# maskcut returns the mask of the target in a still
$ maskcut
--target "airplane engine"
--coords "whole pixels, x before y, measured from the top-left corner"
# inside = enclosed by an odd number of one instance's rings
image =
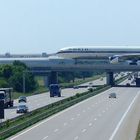
[[[113,56],[109,57],[109,60],[111,64],[117,64],[119,61],[119,57],[117,56]]]

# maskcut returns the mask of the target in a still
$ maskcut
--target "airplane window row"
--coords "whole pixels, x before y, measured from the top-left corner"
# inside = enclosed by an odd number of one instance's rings
[[[71,51],[85,51],[92,50],[90,49],[84,48],[86,49],[80,48],[76,48],[72,49],[68,49]]]

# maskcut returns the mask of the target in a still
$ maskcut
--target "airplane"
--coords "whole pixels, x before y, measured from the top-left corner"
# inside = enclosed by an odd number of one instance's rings
[[[74,46],[72,47],[68,47],[60,49],[56,54],[56,55],[64,58],[81,59],[100,59],[105,58],[109,59],[109,62],[113,64],[120,62],[120,60],[128,60],[127,62],[130,64],[135,65],[139,64],[140,56],[140,46]]]

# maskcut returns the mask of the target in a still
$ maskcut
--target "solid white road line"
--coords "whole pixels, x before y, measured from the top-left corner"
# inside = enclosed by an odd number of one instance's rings
[[[110,137],[109,140],[113,140],[115,136],[121,125],[128,113],[135,101],[139,95],[140,94],[140,90],[132,101],[131,103],[122,117],[114,131]]]

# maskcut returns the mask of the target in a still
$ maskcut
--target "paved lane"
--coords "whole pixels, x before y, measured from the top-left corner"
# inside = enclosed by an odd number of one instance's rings
[[[135,98],[138,98],[140,93],[140,89],[138,88],[119,88],[115,87],[106,91],[101,94],[86,100],[76,105],[53,116],[22,132],[15,136],[16,137],[11,138],[11,140],[23,140],[27,139],[42,140],[58,140],[58,138],[61,140],[112,140],[115,138],[116,134],[114,135],[112,139],[111,138],[111,137],[124,115],[124,114],[128,115],[129,113],[129,108],[131,104],[135,101]],[[117,94],[117,99],[110,99],[108,98],[108,94],[112,92],[116,92]],[[133,106],[130,108],[133,109]],[[128,113],[126,113],[127,111],[128,110]]]

